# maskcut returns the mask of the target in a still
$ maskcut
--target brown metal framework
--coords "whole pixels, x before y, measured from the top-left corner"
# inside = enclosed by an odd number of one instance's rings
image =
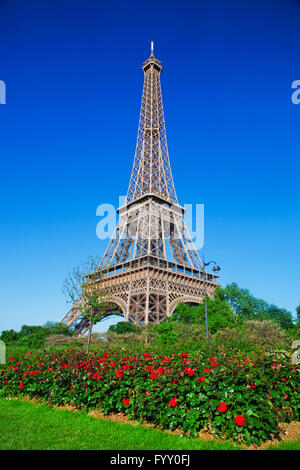
[[[151,43],[151,56],[143,63],[144,85],[136,148],[132,172],[125,205],[118,209],[119,221],[112,238],[97,270],[86,277],[85,288],[99,284],[99,288],[111,289],[110,300],[115,303],[123,313],[125,320],[138,324],[146,324],[150,322],[159,322],[171,315],[179,302],[201,303],[204,296],[203,280],[206,275],[207,294],[212,297],[217,284],[216,275],[207,273],[191,239],[183,219],[184,209],[178,203],[173,181],[168,152],[160,80],[162,65],[153,55],[153,43]],[[75,325],[79,333],[84,333],[89,326],[87,321],[81,319],[80,298],[62,321],[68,325]]]

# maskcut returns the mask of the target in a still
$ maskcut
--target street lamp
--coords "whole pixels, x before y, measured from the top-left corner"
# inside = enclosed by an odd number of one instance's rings
[[[207,308],[206,289],[206,272],[205,267],[212,263],[214,263],[214,265],[212,269],[215,272],[217,272],[221,270],[220,265],[219,267],[215,261],[210,261],[205,263],[204,259],[204,255],[203,254],[202,258],[204,269],[204,288],[205,306],[205,312],[206,330],[206,334],[208,342],[209,344],[209,340],[208,321]]]

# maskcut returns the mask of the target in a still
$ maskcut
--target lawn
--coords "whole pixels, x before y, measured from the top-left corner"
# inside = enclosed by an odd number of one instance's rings
[[[52,408],[45,404],[37,404],[20,400],[0,400],[0,433],[1,437],[0,446],[1,450],[99,450],[214,450],[235,449],[239,448],[230,442],[207,441],[196,439],[190,439],[158,430],[154,430],[146,426],[123,423],[92,417],[83,412]]]
[[[240,448],[229,441],[205,440],[192,438],[188,439],[181,436],[139,425],[123,423],[89,416],[84,411],[70,411],[66,409],[51,408],[45,404],[37,404],[19,399],[15,400],[1,399],[0,404],[0,432],[1,436],[0,449],[5,450],[232,450]],[[299,441],[286,441],[272,448],[284,450],[300,449]]]

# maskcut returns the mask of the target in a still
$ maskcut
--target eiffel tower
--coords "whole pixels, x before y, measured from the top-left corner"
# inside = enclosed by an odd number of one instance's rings
[[[125,204],[118,209],[119,221],[111,240],[97,270],[86,276],[86,285],[99,283],[99,288],[111,289],[112,294],[110,299],[124,315],[124,320],[139,324],[146,324],[150,322],[161,322],[173,313],[179,302],[201,303],[204,297],[204,275],[207,295],[212,297],[217,286],[217,275],[206,272],[204,265],[193,244],[183,219],[184,209],[178,204],[170,164],[167,143],[160,80],[162,63],[154,57],[153,42],[151,42],[151,56],[143,63],[144,83],[136,149],[130,182]],[[81,317],[80,304],[80,297],[62,321],[68,325],[73,325],[80,335],[89,328],[88,320]]]

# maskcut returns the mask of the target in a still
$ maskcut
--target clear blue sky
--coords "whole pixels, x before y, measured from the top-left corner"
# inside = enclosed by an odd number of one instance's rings
[[[7,85],[7,105],[0,105],[1,204],[0,261],[0,329],[19,329],[22,324],[42,324],[48,321],[59,321],[68,309],[62,290],[63,281],[70,270],[91,255],[102,255],[107,243],[96,238],[96,207],[103,202],[118,205],[118,196],[126,194],[133,162],[143,81],[141,64],[149,55],[150,41],[155,40],[155,55],[163,62],[162,85],[169,151],[175,185],[180,203],[205,203],[205,253],[207,259],[215,259],[222,266],[221,285],[235,281],[258,297],[294,312],[300,301],[299,277],[300,261],[299,173],[300,167],[300,106],[291,103],[291,83],[300,78],[300,1],[292,0],[142,1],[50,0],[0,0],[0,77]]]

